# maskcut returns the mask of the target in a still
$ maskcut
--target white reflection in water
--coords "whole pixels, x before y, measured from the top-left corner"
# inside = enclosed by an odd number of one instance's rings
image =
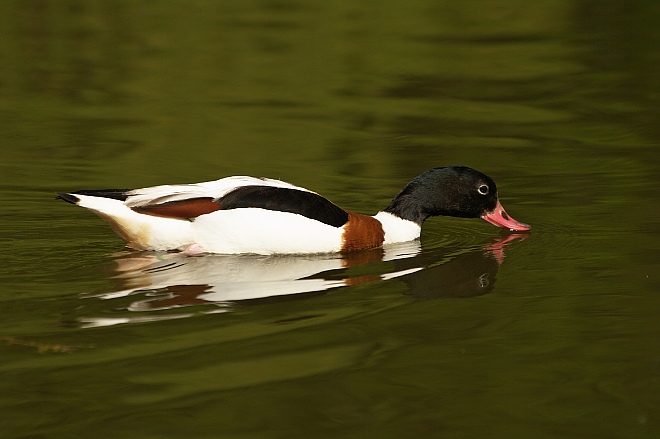
[[[438,297],[470,297],[485,294],[492,290],[496,272],[504,259],[504,249],[513,240],[527,238],[526,233],[501,236],[472,249],[458,248],[421,252],[419,241],[398,244],[372,250],[342,255],[334,254],[302,255],[210,255],[190,257],[180,253],[156,253],[146,252],[126,253],[117,257],[113,276],[121,288],[116,291],[85,297],[112,300],[135,296],[139,298],[123,309],[141,314],[135,316],[107,317],[86,317],[79,320],[81,327],[94,327],[185,318],[198,314],[230,312],[233,302],[297,295],[325,291],[331,289],[399,278],[407,287],[406,294],[422,299]],[[188,307],[194,305],[214,305],[199,312],[156,314],[152,312]]]

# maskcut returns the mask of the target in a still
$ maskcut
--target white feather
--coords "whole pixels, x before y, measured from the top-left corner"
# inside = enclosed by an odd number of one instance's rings
[[[195,242],[208,252],[230,254],[244,253],[265,254],[288,253],[313,253],[336,252],[341,249],[343,229],[325,224],[298,214],[254,208],[222,210],[198,217],[193,223]]]
[[[396,216],[390,213],[381,211],[373,217],[381,222],[383,229],[385,232],[385,245],[395,243],[411,241],[419,238],[421,231],[421,227],[416,223]]]
[[[194,243],[190,221],[159,217],[141,214],[132,210],[122,201],[108,198],[75,194],[79,200],[78,205],[90,210],[105,220],[116,233],[125,240],[130,247],[140,250],[153,250],[184,249]]]

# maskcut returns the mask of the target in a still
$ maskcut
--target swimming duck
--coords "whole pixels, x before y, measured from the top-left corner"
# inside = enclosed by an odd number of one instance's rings
[[[506,213],[499,201],[495,182],[483,173],[464,166],[432,168],[416,177],[401,190],[387,207],[373,216],[358,214],[341,208],[315,192],[276,179],[235,176],[197,184],[165,185],[132,190],[124,189],[86,190],[58,194],[57,198],[88,209],[104,219],[129,247],[138,250],[179,250],[189,254],[210,253],[233,254],[247,253],[262,254],[280,254],[346,252],[358,251],[419,238],[422,225],[427,218],[440,215],[469,218],[481,218],[496,226],[514,231],[526,231],[532,227],[515,220]]]

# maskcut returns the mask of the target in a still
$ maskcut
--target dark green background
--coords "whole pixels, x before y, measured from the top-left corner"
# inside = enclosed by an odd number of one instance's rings
[[[658,190],[660,130],[660,1],[295,1],[34,1],[0,1],[0,247],[0,429],[6,438],[131,437],[239,438],[494,437],[656,438],[660,433],[660,312]],[[174,311],[128,312],[131,299],[101,300],[90,295],[117,291],[113,269],[123,244],[97,217],[54,199],[54,191],[203,181],[240,174],[280,178],[319,192],[346,208],[374,214],[411,178],[429,167],[452,164],[473,166],[497,180],[502,202],[512,216],[533,226],[530,237],[510,243],[492,291],[480,297],[421,299],[408,278],[363,283],[302,299],[240,304],[209,314],[217,305],[193,305],[190,318],[89,328],[81,324],[85,318],[167,316]],[[483,245],[501,232],[482,221],[438,218],[425,224],[420,258],[429,272],[464,255],[480,256]],[[383,261],[337,274],[340,279],[365,274],[376,278],[394,269]],[[455,288],[428,275],[423,291]]]

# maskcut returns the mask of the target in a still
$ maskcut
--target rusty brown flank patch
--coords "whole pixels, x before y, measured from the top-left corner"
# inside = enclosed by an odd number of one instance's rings
[[[150,206],[141,206],[132,208],[135,212],[156,216],[180,219],[195,218],[201,215],[210,213],[219,210],[220,206],[211,199],[213,198],[205,197],[169,202]]]

